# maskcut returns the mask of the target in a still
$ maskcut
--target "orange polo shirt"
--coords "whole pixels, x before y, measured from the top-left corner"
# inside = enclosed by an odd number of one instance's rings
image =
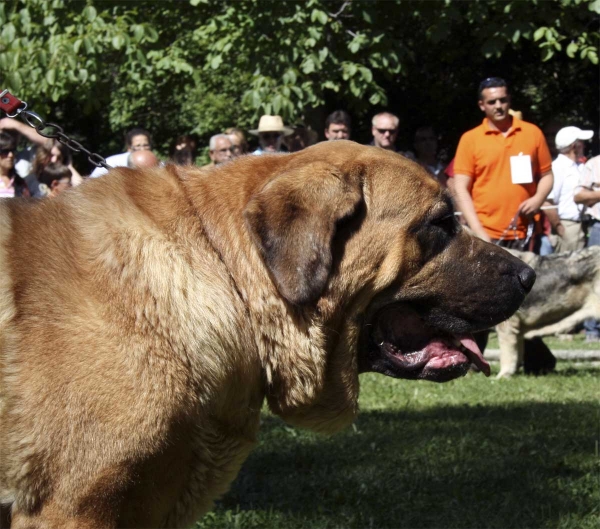
[[[454,174],[464,174],[474,179],[471,193],[476,212],[483,227],[491,238],[498,239],[503,235],[507,241],[515,238],[515,231],[504,232],[510,224],[522,202],[534,195],[541,175],[551,170],[551,156],[542,132],[536,125],[514,118],[512,128],[506,138],[501,132],[490,128],[487,118],[478,126],[462,135],[456,153],[454,164]],[[534,182],[530,184],[513,184],[511,180],[510,157],[522,154],[531,156],[532,171]],[[517,224],[517,238],[525,238],[527,225],[523,218],[519,218]]]

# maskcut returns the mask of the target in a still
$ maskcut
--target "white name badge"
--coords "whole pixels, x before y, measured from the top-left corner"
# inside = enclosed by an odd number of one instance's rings
[[[526,184],[533,183],[533,176],[532,172],[531,159],[530,155],[510,156],[511,176],[512,184]]]

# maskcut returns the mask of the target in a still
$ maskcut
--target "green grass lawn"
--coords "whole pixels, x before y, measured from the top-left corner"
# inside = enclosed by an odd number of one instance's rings
[[[585,336],[582,332],[578,334],[566,335],[562,338],[551,336],[541,338],[551,351],[556,350],[575,350],[600,351],[600,343],[596,342],[585,342]],[[498,342],[496,332],[491,332],[489,338],[487,348],[494,349],[498,349]]]
[[[264,413],[259,448],[251,455],[231,489],[214,510],[197,523],[196,528],[504,528],[555,528],[590,529],[600,527],[600,475],[598,445],[599,424],[600,370],[559,361],[557,373],[542,378],[519,376],[499,381],[476,374],[445,384],[401,381],[370,374],[361,376],[361,412],[353,427],[332,437],[324,437],[289,427],[268,413]]]

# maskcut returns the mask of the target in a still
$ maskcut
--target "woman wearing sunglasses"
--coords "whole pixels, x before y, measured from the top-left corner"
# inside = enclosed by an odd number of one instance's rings
[[[15,171],[16,139],[10,134],[0,130],[0,198],[17,197],[22,196],[29,197],[30,194],[25,182]]]

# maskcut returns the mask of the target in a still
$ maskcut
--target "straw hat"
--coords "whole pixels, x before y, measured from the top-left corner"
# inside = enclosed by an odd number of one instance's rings
[[[258,129],[249,130],[249,134],[257,135],[264,132],[281,132],[285,137],[293,133],[293,129],[284,126],[281,116],[275,115],[262,115],[259,121]]]

